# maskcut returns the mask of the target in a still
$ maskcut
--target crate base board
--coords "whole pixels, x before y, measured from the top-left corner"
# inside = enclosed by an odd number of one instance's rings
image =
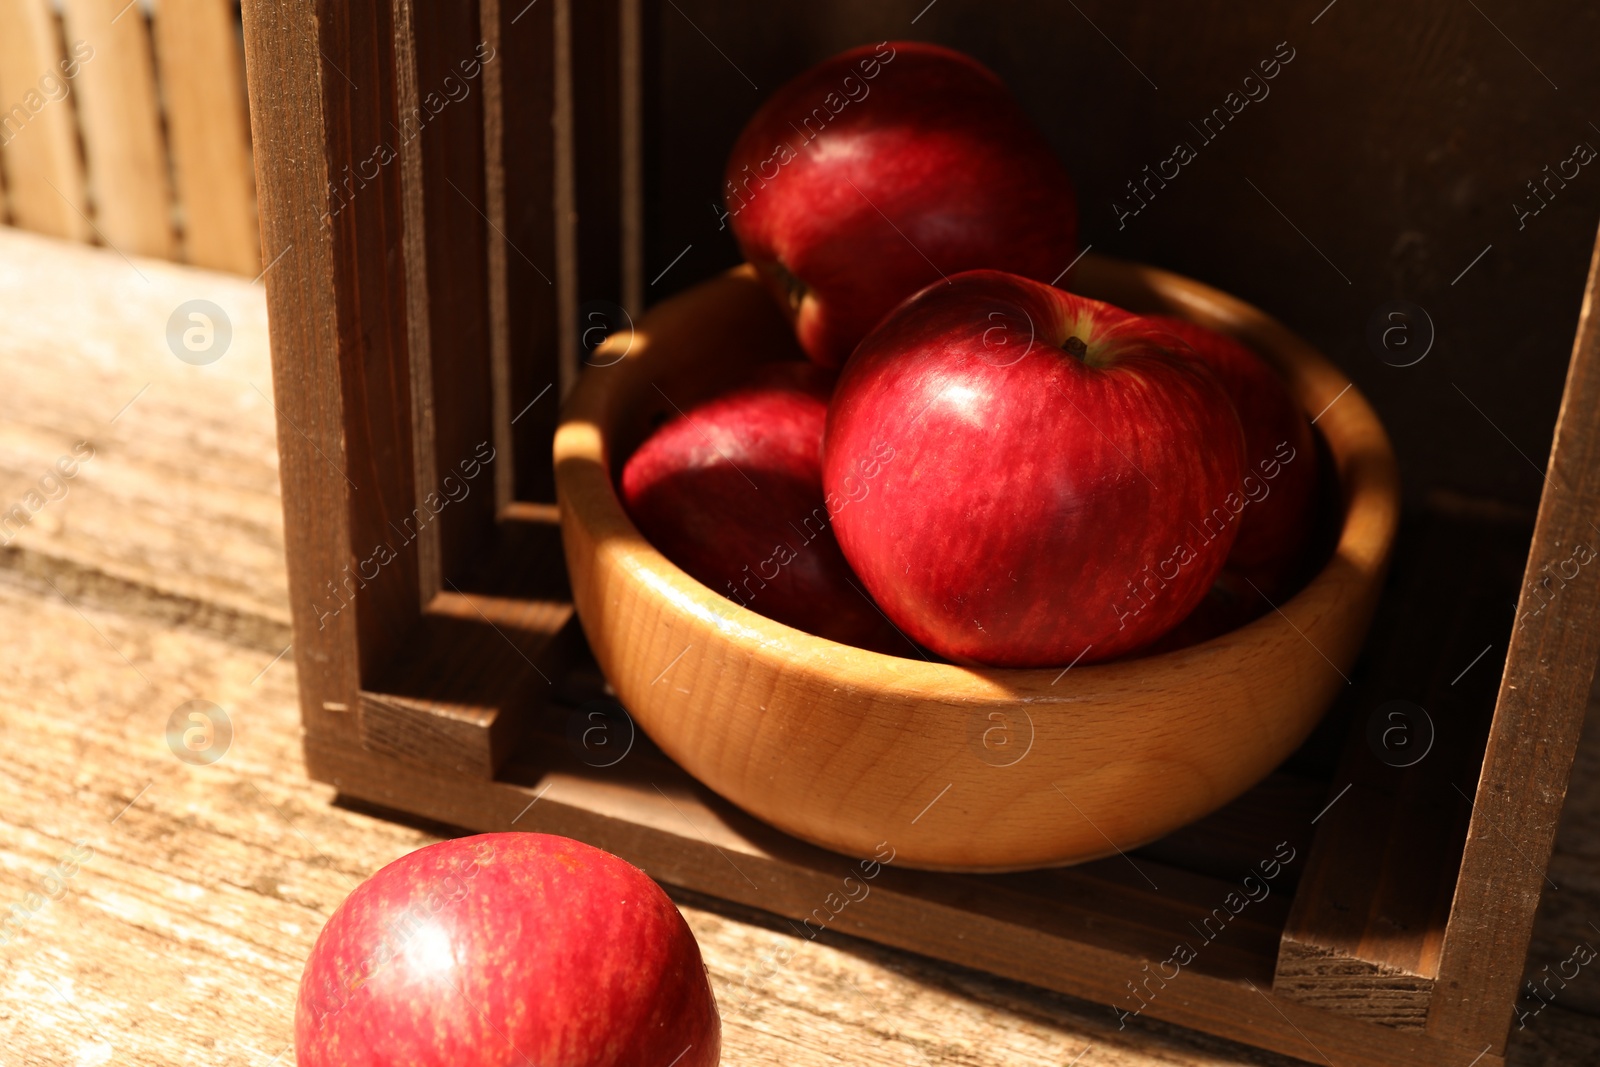
[[[1511,608],[1532,530],[1531,517],[1491,503],[1435,492],[1422,513],[1402,525],[1389,587],[1344,706],[1353,716],[1338,765],[1329,780],[1327,804],[1282,938],[1273,985],[1282,997],[1404,1030],[1422,1031],[1427,1024],[1471,809],[1457,783],[1470,783],[1480,773],[1499,678],[1481,663],[1493,639],[1512,628]],[[1395,737],[1423,750],[1389,750]]]
[[[1466,820],[1451,806],[1449,784],[1477,774],[1496,678],[1490,669],[1464,679],[1458,667],[1481,655],[1480,636],[1504,633],[1527,517],[1483,514],[1458,502],[1431,499],[1422,517],[1403,525],[1397,567],[1367,655],[1317,733],[1275,773],[1228,807],[1127,854],[1067,868],[988,875],[915,872],[890,863],[865,878],[860,862],[792,839],[741,812],[698,784],[633,727],[567,618],[570,656],[546,657],[535,699],[516,681],[530,670],[474,675],[479,689],[503,682],[490,701],[517,729],[468,771],[445,744],[395,744],[381,729],[348,741],[310,727],[306,753],[313,776],[338,787],[347,798],[443,825],[479,830],[543,830],[586,840],[635,862],[663,883],[780,917],[801,937],[835,931],[1105,1004],[1108,1030],[1137,1024],[1146,1016],[1319,1063],[1454,1067],[1499,1063],[1504,1044],[1470,1048],[1426,1029]],[[482,605],[456,613],[466,622],[559,599],[547,580],[512,580],[536,557],[522,541],[554,535],[553,514],[515,515],[491,564],[464,584]],[[1372,715],[1395,697],[1414,697],[1439,716],[1439,740],[1422,763],[1398,767],[1381,762],[1368,733]],[[461,662],[485,652],[469,641],[461,654],[420,649],[417,676],[461,677]],[[1238,908],[1241,877],[1274,856],[1289,855],[1265,897]],[[412,739],[455,724],[434,701],[404,734]],[[504,633],[473,638],[503,656],[515,653]],[[461,686],[452,682],[435,695],[455,699]],[[1461,572],[1480,577],[1470,589],[1453,577]]]
[[[1434,980],[1370,961],[1354,959],[1317,946],[1307,946],[1286,938],[1281,949],[1274,986],[1281,994],[1313,1007],[1325,1007],[1347,1017],[1358,1017],[1408,1031],[1424,1031]]]
[[[1153,973],[1171,953],[1175,932],[1229,884],[1141,859],[1137,871],[1118,872],[1116,860],[1024,875],[968,876],[893,869],[892,863],[878,868],[866,894],[843,905],[846,875],[864,880],[862,862],[795,841],[736,812],[665,760],[633,761],[629,773],[606,776],[582,768],[539,768],[512,763],[497,781],[446,776],[347,745],[324,747],[308,734],[305,752],[309,774],[351,798],[476,832],[527,830],[562,834],[595,844],[634,863],[662,882],[782,916],[801,933],[823,928],[1108,1005],[1108,1024],[1135,1026],[1146,1016],[1305,1060],[1349,1067],[1503,1067],[1504,1059],[1494,1049],[1469,1049],[1423,1032],[1408,1032],[1320,1009],[1276,995],[1271,986],[1277,942],[1268,920],[1241,926],[1240,936],[1202,945],[1197,959],[1168,981]],[[1131,905],[1126,897],[1143,876],[1167,883],[1168,890]],[[1135,984],[1146,990],[1142,1002],[1130,990]]]

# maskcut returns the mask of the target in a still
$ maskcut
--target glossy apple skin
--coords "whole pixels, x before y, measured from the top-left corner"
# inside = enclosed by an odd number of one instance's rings
[[[836,373],[810,363],[789,360],[760,368],[748,383],[693,408],[656,431],[625,463],[620,482],[623,504],[641,532],[664,555],[708,587],[772,619],[821,637],[891,654],[915,655],[915,648],[892,628],[852,573],[835,539],[822,489],[821,449],[827,406]]]
[[[1029,280],[993,271],[973,271],[929,287],[898,309],[862,342],[842,374],[829,414],[824,450],[824,486],[833,497],[852,501],[836,515],[835,530],[848,559],[889,617],[913,639],[957,662],[1006,667],[1039,667],[1110,659],[1146,645],[1189,614],[1211,586],[1234,540],[1238,523],[1212,517],[1239,483],[1243,451],[1240,423],[1220,383],[1178,340],[1128,312]],[[1062,347],[1083,341],[1083,357]]]
[[[897,41],[849,50],[812,68],[779,89],[750,120],[731,152],[725,175],[725,211],[742,251],[790,315],[807,356],[826,366],[841,366],[859,340],[903,299],[943,276],[978,268],[1001,269],[1047,282],[1056,278],[1076,257],[1076,196],[1066,171],[1011,94],[993,73],[969,57],[928,43]]]
[[[565,838],[535,833],[499,833],[439,842],[400,858],[364,882],[337,908],[317,939],[302,978],[294,1026],[298,1067],[523,1067],[626,1067],[677,1062],[675,1067],[716,1067],[720,1052],[720,1021],[696,942],[671,900],[645,873],[604,851]]]
[[[1292,583],[1301,568],[1312,537],[1317,487],[1317,462],[1311,425],[1275,371],[1241,342],[1203,326],[1176,318],[1152,316],[1150,320],[1184,340],[1222,382],[1239,416],[1245,434],[1246,462],[1241,488],[1246,505],[1239,519],[1239,533],[1225,566],[1247,585],[1253,582],[1261,594],[1275,602],[1293,592]]]

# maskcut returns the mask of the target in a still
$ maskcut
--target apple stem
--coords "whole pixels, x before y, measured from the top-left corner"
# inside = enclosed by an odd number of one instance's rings
[[[1087,350],[1087,346],[1085,342],[1075,335],[1068,337],[1062,344],[1062,348],[1077,358],[1082,359],[1086,356]]]

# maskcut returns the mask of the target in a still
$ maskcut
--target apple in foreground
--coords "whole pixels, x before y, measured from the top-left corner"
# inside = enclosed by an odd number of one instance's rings
[[[827,366],[841,366],[859,340],[903,299],[943,276],[978,267],[1000,269],[1045,281],[1054,281],[1076,257],[1076,199],[1067,172],[1001,81],[989,69],[959,52],[920,42],[895,41],[846,51],[806,71],[779,89],[750,120],[732,149],[725,175],[723,223],[731,225],[741,249],[793,320],[799,340],[809,357]]]
[[[835,530],[846,557],[888,616],[913,639],[957,662],[1004,667],[1041,667],[1110,659],[1146,645],[1191,613],[1216,578],[1238,531],[1224,501],[1240,486],[1244,437],[1234,408],[1216,377],[1170,334],[1139,316],[1017,276],[975,270],[930,286],[897,309],[861,343],[842,374],[829,413],[824,450],[824,486],[830,496],[852,501],[835,514]]]
[[[1186,320],[1152,315],[1151,320],[1186,341],[1224,385],[1239,416],[1245,434],[1246,462],[1239,495],[1245,504],[1238,521],[1239,531],[1226,565],[1248,587],[1253,582],[1260,594],[1275,601],[1289,592],[1311,542],[1317,486],[1317,465],[1311,425],[1276,372],[1249,348],[1233,338]]]
[[[298,1067],[460,1067],[519,1067],[530,1062],[545,1067],[716,1067],[720,1052],[720,1021],[698,948],[683,918],[663,891],[642,871],[599,849],[561,837],[530,833],[496,833],[445,841],[420,849],[388,865],[359,886],[336,910],[318,937],[302,977],[294,1028]]]
[[[762,366],[746,384],[694,407],[656,431],[627,461],[620,480],[624,506],[647,540],[699,582],[762,615],[821,637],[879,651],[906,655],[915,649],[894,630],[853,575],[835,539],[821,477],[821,445],[834,372],[810,363],[794,360]]]

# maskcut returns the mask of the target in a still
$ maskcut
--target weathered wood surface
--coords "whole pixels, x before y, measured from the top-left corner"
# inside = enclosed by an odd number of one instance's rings
[[[143,279],[113,254],[0,229],[0,505],[22,502],[54,461],[84,439],[96,448],[62,499],[50,500],[0,553],[0,915],[17,918],[0,950],[0,1048],[9,1064],[289,1064],[294,996],[302,962],[326,916],[363,876],[430,839],[439,828],[411,828],[332,803],[333,792],[304,778],[292,653],[273,661],[288,639],[263,294],[241,280],[141,259]],[[725,1015],[725,1062],[731,1065],[911,1064],[1020,1065],[1286,1064],[1286,1060],[1163,1026],[1118,1031],[1108,1010],[827,933],[807,942],[770,919],[679,896],[705,952]],[[1529,977],[1556,972],[1581,942],[1600,945],[1600,735],[1593,716],[1579,755],[1529,961]],[[1514,1029],[1508,1062],[1522,1066],[1594,1063],[1600,1054],[1600,974],[1589,965],[1542,1009],[1525,998],[1525,1029]],[[175,305],[200,295],[226,308],[235,332],[228,354],[207,368],[182,364],[166,349],[165,324]],[[213,765],[189,765],[174,758],[163,733],[173,709],[194,698],[224,707],[236,731],[228,751]],[[45,896],[47,875],[80,840],[84,849],[55,900]]]

